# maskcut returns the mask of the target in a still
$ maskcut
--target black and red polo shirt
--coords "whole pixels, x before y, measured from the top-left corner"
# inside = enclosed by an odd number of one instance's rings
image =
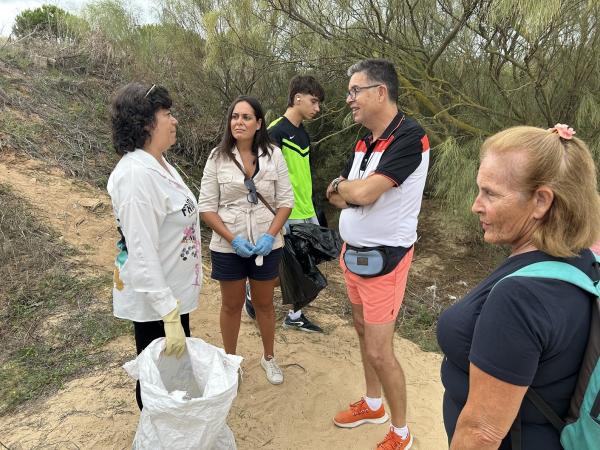
[[[373,204],[356,208],[347,208],[342,211],[339,223],[340,234],[345,241],[355,246],[370,247],[383,245],[409,247],[416,241],[417,236],[416,231],[419,212],[429,164],[429,142],[425,131],[418,123],[399,112],[379,138],[374,141],[371,132],[358,141],[354,151],[341,175],[349,180],[363,179],[373,173],[385,176],[394,182],[395,187],[382,194]]]

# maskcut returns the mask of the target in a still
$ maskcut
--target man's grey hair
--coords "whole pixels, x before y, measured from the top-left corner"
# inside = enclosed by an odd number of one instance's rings
[[[380,83],[386,86],[388,91],[388,96],[391,102],[398,103],[399,86],[397,73],[394,66],[390,61],[383,59],[365,59],[353,64],[348,70],[348,76],[351,77],[354,73],[364,72],[368,78],[370,80],[375,83]]]

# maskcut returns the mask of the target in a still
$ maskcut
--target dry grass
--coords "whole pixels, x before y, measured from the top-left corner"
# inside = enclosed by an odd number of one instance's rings
[[[110,356],[99,349],[107,341],[126,332],[128,325],[113,318],[107,302],[101,302],[98,298],[112,281],[106,276],[86,278],[74,275],[72,258],[77,252],[61,242],[55,232],[37,222],[30,205],[10,191],[8,187],[0,184],[0,232],[1,236],[0,257],[0,331],[0,390],[3,394],[0,403],[0,414],[6,413],[25,401],[35,399],[55,391],[65,382],[86,369],[97,367]]]
[[[110,80],[104,80],[92,77],[82,77],[50,67],[37,67],[30,52],[16,45],[0,49],[0,61],[6,66],[0,77],[0,108],[4,107],[0,116],[0,128],[4,134],[5,145],[36,158],[48,161],[64,169],[69,175],[87,180],[96,185],[103,185],[117,158],[110,143],[107,109],[109,93],[115,86]]]

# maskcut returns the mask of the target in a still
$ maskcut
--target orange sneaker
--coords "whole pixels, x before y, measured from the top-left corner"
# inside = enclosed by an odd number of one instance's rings
[[[376,411],[371,410],[365,400],[362,397],[360,401],[350,404],[349,409],[337,413],[333,420],[335,425],[345,428],[352,428],[366,423],[381,424],[387,421],[389,417],[385,411],[383,405]]]
[[[406,439],[403,439],[390,428],[390,430],[382,442],[377,445],[376,450],[407,450],[411,448],[413,443],[413,438],[409,430],[409,433]]]

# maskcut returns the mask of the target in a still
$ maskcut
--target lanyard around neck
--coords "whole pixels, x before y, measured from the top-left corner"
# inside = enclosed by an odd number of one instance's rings
[[[379,139],[376,139],[367,146],[367,149],[361,161],[359,168],[359,178],[362,178],[370,162],[374,152],[376,146]],[[391,134],[401,126],[405,119],[405,114],[400,119],[397,125],[394,129],[390,134]]]

